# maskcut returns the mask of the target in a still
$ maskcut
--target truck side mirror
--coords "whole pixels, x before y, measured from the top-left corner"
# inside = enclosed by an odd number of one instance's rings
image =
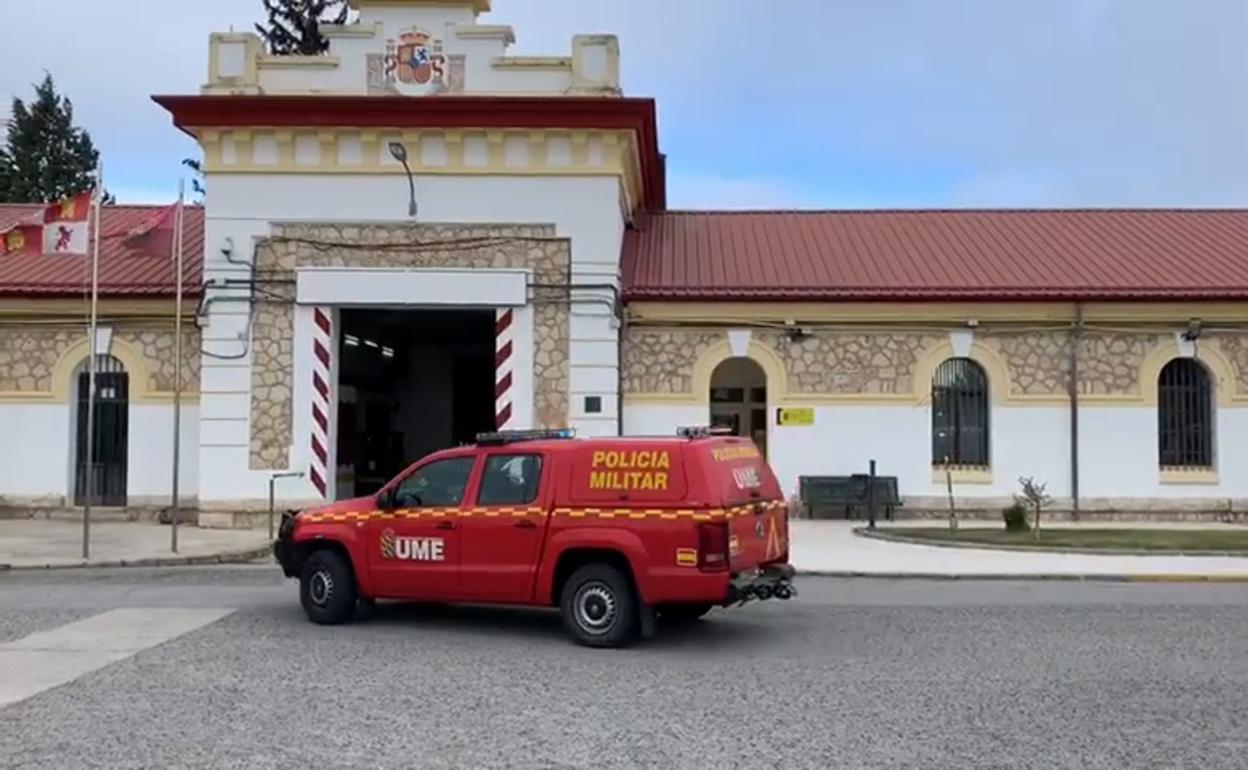
[[[380,510],[387,511],[393,508],[394,501],[393,490],[387,490],[385,491],[379,492],[375,500],[375,506]]]

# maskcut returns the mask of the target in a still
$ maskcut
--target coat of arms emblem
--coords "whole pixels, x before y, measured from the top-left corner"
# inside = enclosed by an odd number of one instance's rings
[[[400,32],[399,37],[386,40],[385,54],[379,57],[380,72],[370,72],[370,85],[386,87],[405,94],[429,94],[441,92],[446,89],[447,60],[441,40],[433,37],[432,33],[418,27],[413,27]],[[374,69],[370,62],[370,70]]]

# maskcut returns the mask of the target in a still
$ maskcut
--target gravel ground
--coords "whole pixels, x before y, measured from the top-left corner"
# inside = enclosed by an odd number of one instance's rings
[[[78,617],[53,615],[37,603],[53,599],[67,613],[118,606],[221,605],[242,608],[224,620],[0,711],[0,767],[379,767],[567,768],[706,767],[1092,767],[1240,768],[1248,751],[1248,595],[1236,586],[878,582],[806,579],[799,600],[714,613],[702,624],[665,631],[645,646],[623,651],[591,651],[569,645],[553,613],[475,608],[384,606],[366,623],[329,629],[306,624],[297,606],[293,583],[283,584],[268,570],[170,570],[147,584],[121,572],[98,574],[82,584],[65,575],[0,578],[0,629],[43,628]]]
[[[75,621],[94,613],[87,609],[73,610],[39,608],[22,612],[0,612],[0,644],[12,641],[33,633],[46,630]]]

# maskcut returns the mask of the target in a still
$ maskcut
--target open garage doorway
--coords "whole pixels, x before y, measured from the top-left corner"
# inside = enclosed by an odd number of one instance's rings
[[[494,429],[494,310],[407,310],[345,309],[341,311],[337,433],[338,499],[374,493],[405,466],[433,451],[472,442],[477,433]]]

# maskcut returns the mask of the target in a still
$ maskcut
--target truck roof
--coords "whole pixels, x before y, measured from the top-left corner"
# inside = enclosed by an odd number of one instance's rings
[[[521,445],[528,449],[555,450],[564,451],[596,443],[627,443],[636,442],[678,444],[709,440],[732,440],[747,441],[743,438],[713,432],[709,429],[681,428],[679,435],[644,435],[585,437],[576,437],[570,429],[549,430],[503,431],[478,434],[475,448],[484,448]]]

